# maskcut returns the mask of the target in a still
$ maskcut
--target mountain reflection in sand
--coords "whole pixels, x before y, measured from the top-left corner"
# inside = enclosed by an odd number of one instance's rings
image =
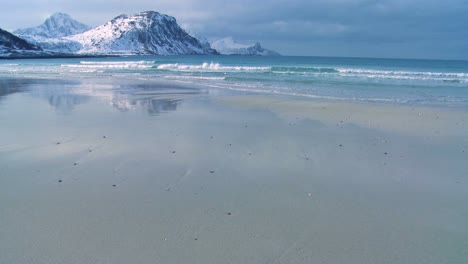
[[[201,93],[200,89],[173,87],[166,88],[148,84],[107,84],[103,85],[89,84],[85,82],[41,79],[22,79],[9,78],[0,80],[0,101],[7,100],[9,96],[18,93],[25,93],[34,97],[44,98],[58,113],[69,113],[78,105],[87,103],[91,99],[105,101],[119,111],[143,110],[150,115],[157,115],[161,113],[177,110],[178,105],[185,99],[199,95]]]

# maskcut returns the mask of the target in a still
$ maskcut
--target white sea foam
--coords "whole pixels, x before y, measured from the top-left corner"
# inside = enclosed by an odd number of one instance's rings
[[[189,76],[181,75],[183,76],[175,75],[167,75],[163,77],[169,79],[179,79],[196,80],[223,80],[226,78],[224,77],[219,77],[201,76]]]
[[[132,64],[147,65],[151,65],[155,62],[151,61],[113,61],[107,62],[89,61],[80,61],[80,64],[87,65],[106,65],[125,64]]]
[[[218,63],[212,63],[204,63],[199,65],[177,64],[179,63],[171,64],[161,64],[154,67],[160,70],[183,71],[208,71],[229,72],[242,71],[246,72],[251,71],[269,71],[272,67],[261,67],[239,66],[223,66]]]
[[[82,61],[78,64],[62,64],[61,67],[74,68],[102,68],[117,69],[138,68],[149,68],[153,65],[153,61],[124,61],[102,62],[86,61]]]

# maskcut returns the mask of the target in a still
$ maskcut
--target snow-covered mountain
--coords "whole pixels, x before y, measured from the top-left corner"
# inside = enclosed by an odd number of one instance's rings
[[[81,49],[76,53],[85,54],[149,54],[166,55],[189,54],[216,54],[216,51],[208,47],[203,46],[198,40],[187,33],[178,25],[175,18],[170,16],[151,11],[147,11],[132,15],[121,15],[103,25],[97,27],[83,33],[63,38],[63,39],[81,44]]]
[[[67,14],[63,13],[56,13],[46,19],[44,23],[38,26],[24,29],[19,29],[13,32],[23,38],[49,52],[56,53],[74,53],[80,50],[81,45],[78,43],[64,39],[62,38],[84,32],[92,28],[75,20]]]
[[[189,54],[218,54],[215,50],[201,43],[182,29],[173,17],[152,11],[148,11],[132,15],[121,15],[102,25],[91,29],[84,25],[74,20],[68,15],[60,13],[55,14],[39,27],[15,31],[49,52],[68,53],[87,55],[128,55],[147,54],[166,55]]]
[[[13,32],[15,34],[26,39],[47,38],[59,38],[77,34],[84,32],[92,28],[77,21],[67,14],[63,13],[56,13],[46,19],[44,23],[39,26],[23,29],[19,29]]]
[[[211,42],[211,47],[218,51],[219,53],[227,55],[242,55],[265,56],[276,56],[281,55],[274,51],[263,48],[260,43],[256,43],[251,45],[242,44],[238,43],[231,37],[227,37],[216,41]]]
[[[20,55],[27,54],[36,54],[41,52],[40,48],[34,45],[29,43],[25,40],[14,35],[4,30],[0,29],[0,57]]]

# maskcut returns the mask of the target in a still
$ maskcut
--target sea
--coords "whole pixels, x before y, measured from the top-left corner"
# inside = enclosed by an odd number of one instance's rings
[[[283,56],[273,57],[238,56],[140,56],[88,58],[45,59],[0,60],[0,78],[59,78],[68,79],[118,77],[141,80],[164,80],[187,84],[202,85],[208,88],[258,94],[271,94],[324,100],[354,102],[370,102],[375,103],[451,107],[468,109],[468,61],[441,60],[387,59],[363,58],[316,57]]]

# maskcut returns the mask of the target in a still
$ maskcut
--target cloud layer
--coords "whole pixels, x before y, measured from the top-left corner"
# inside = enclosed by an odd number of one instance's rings
[[[251,42],[260,41],[265,46],[276,50],[283,54],[298,55],[428,58],[468,59],[468,1],[462,0],[437,1],[433,0],[281,0],[257,1],[244,0],[230,1],[200,0],[157,1],[141,0],[124,1],[106,0],[98,1],[84,0],[78,1],[56,0],[17,0],[2,4],[0,27],[10,30],[18,28],[38,25],[50,14],[59,11],[68,13],[78,20],[93,26],[103,23],[122,13],[132,13],[148,10],[154,10],[174,16],[186,28],[212,39],[231,36],[242,42]]]

